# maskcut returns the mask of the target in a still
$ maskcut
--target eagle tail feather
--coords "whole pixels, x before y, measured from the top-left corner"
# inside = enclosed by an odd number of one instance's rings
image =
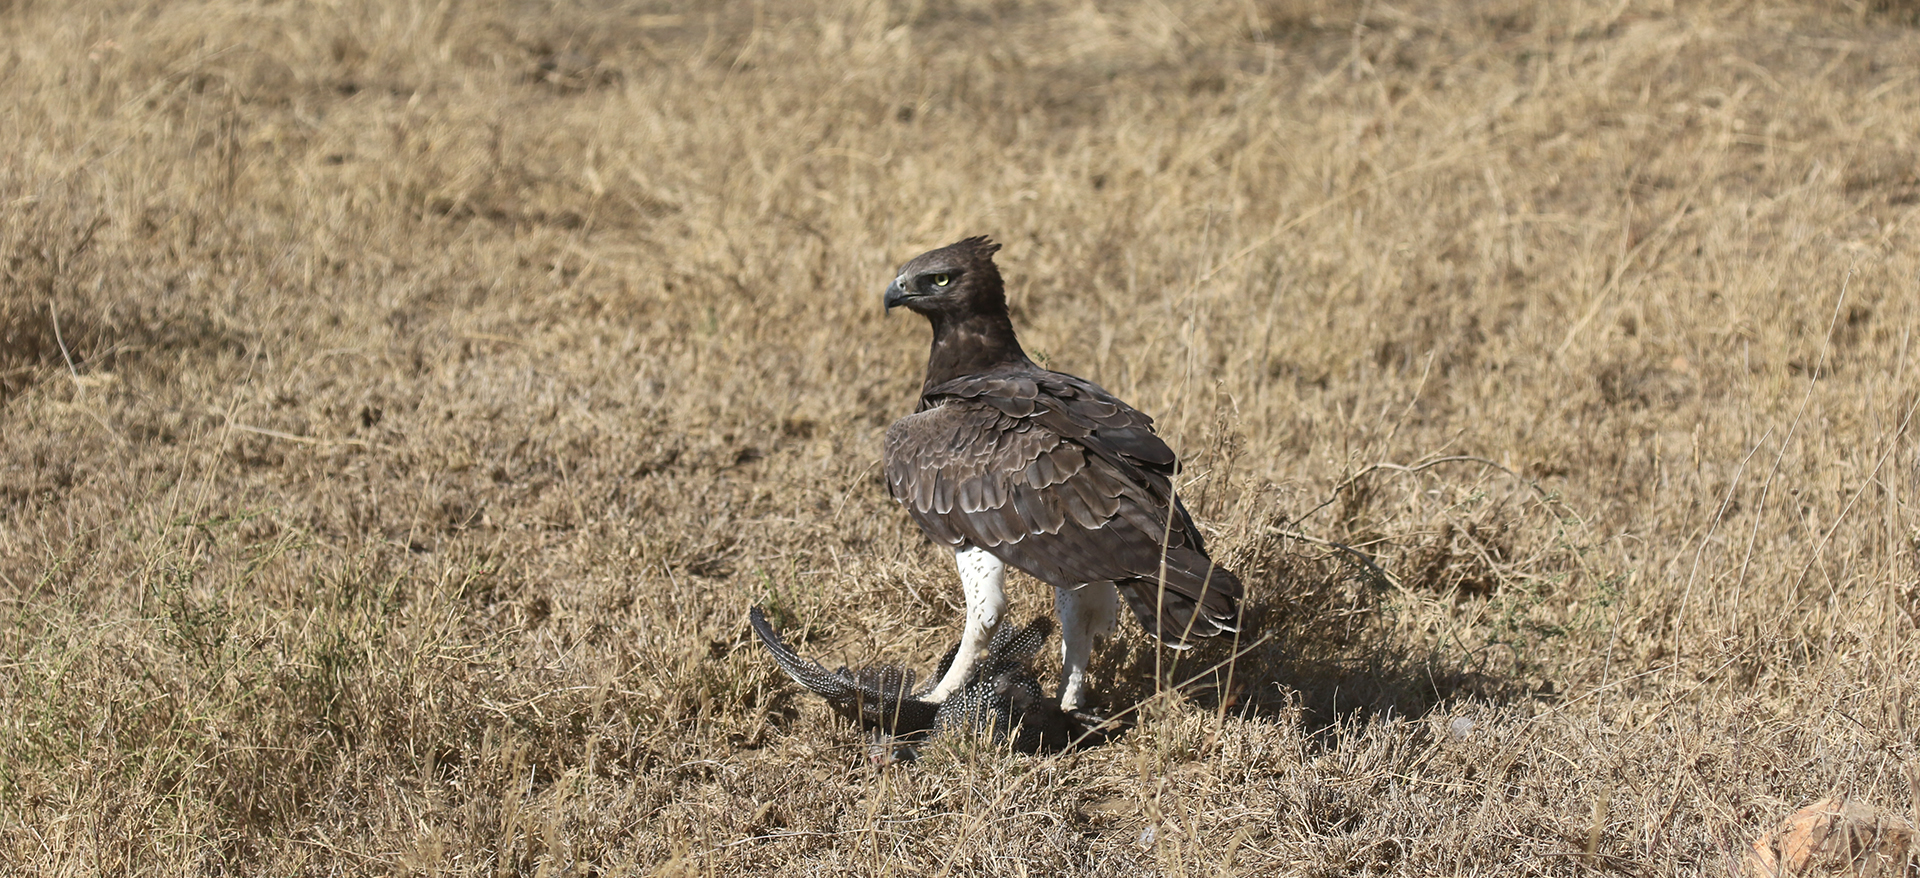
[[[1116,586],[1146,631],[1168,645],[1178,648],[1187,646],[1192,639],[1237,632],[1239,621],[1239,599],[1244,591],[1237,576],[1225,568],[1213,565],[1201,556],[1198,573],[1184,565],[1176,565],[1169,558],[1164,589],[1158,577],[1138,578],[1116,582]]]

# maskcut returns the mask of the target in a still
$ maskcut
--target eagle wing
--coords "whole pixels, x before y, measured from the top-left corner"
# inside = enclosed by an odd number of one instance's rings
[[[985,373],[956,379],[927,391],[920,411],[893,424],[886,438],[886,471],[891,492],[930,536],[949,545],[975,545],[1050,584],[1069,587],[1092,582],[1115,582],[1148,630],[1172,642],[1232,629],[1241,588],[1237,578],[1208,559],[1202,537],[1171,487],[1178,463],[1171,449],[1152,431],[1152,419],[1087,381],[1058,373],[1032,370]],[[1164,570],[1165,593],[1156,588]]]

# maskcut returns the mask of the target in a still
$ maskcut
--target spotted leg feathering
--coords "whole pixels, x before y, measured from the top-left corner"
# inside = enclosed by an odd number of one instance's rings
[[[1097,582],[1075,588],[1055,587],[1055,603],[1061,631],[1062,669],[1059,701],[1062,709],[1069,712],[1085,707],[1092,646],[1095,638],[1111,634],[1117,626],[1119,597],[1113,583]]]
[[[930,702],[941,702],[965,685],[981,655],[985,653],[1007,604],[1004,589],[1006,564],[986,550],[967,546],[954,552],[966,601],[966,620],[961,643],[945,676],[923,699]]]

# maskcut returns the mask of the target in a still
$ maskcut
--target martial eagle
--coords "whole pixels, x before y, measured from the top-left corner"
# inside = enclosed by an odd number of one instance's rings
[[[1242,586],[1236,575],[1212,562],[1196,525],[1174,492],[1177,457],[1152,429],[1153,420],[1089,381],[1042,368],[1030,360],[1016,340],[994,254],[1000,247],[982,235],[927,252],[904,263],[884,294],[886,309],[901,305],[928,318],[933,330],[927,373],[916,412],[892,424],[885,438],[885,470],[891,493],[931,538],[954,549],[967,605],[962,642],[941,680],[922,699],[936,704],[964,688],[1003,617],[1005,566],[1010,564],[1053,586],[1062,639],[1061,708],[1072,712],[1086,705],[1091,642],[1116,626],[1118,597],[1124,597],[1148,633],[1173,646],[1236,629]]]

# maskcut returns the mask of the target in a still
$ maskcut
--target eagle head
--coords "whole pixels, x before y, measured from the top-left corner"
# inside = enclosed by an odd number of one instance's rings
[[[992,256],[1001,247],[984,236],[975,236],[919,255],[905,263],[885,291],[884,302],[887,311],[899,305],[928,316],[953,316],[970,312],[1004,312],[1006,308],[1003,283]]]

